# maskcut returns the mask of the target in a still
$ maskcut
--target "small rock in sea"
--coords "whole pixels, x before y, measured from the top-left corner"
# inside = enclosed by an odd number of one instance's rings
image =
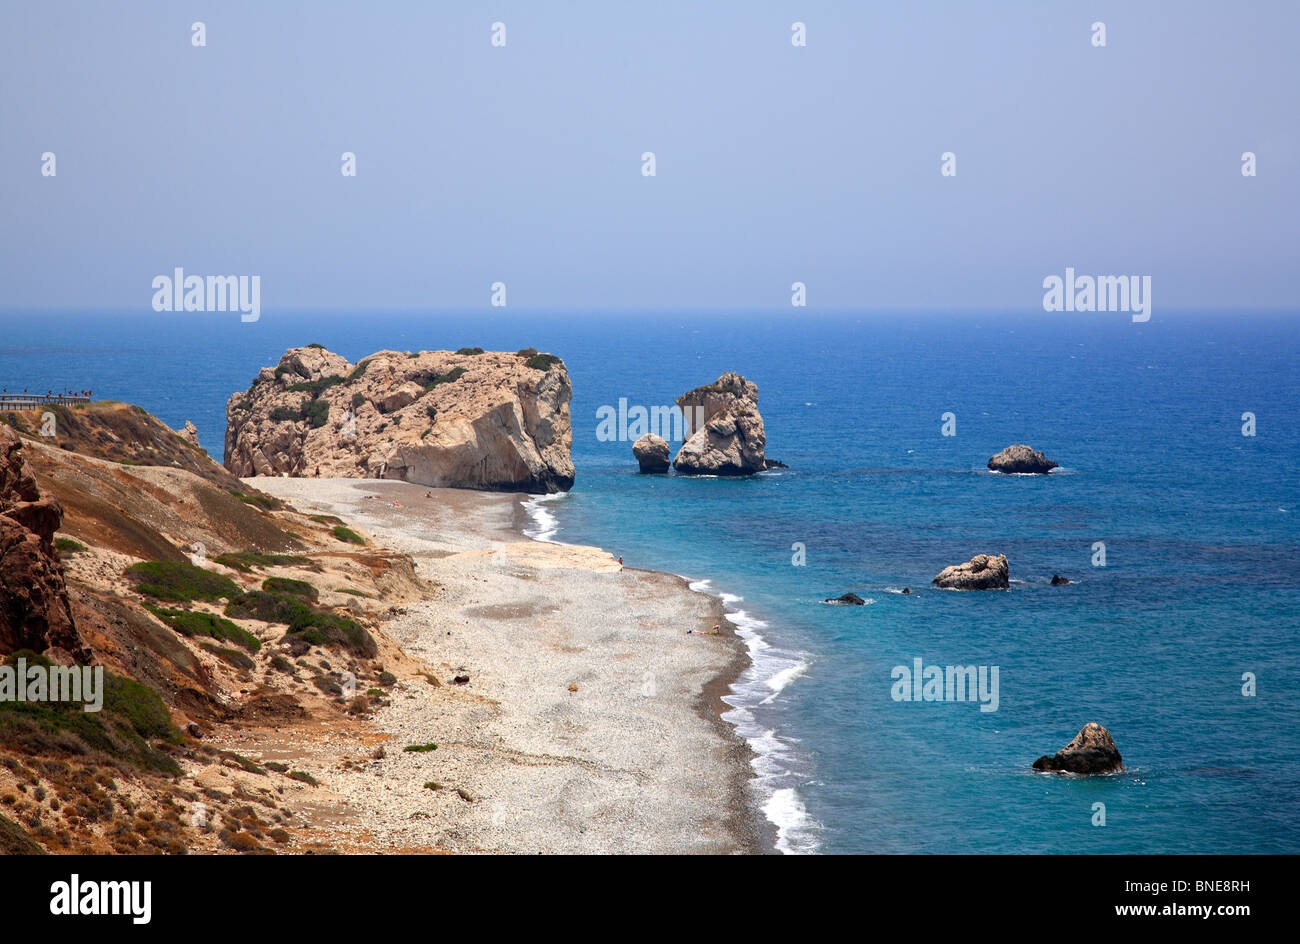
[[[988,460],[987,467],[992,471],[1009,474],[1047,474],[1059,464],[1046,458],[1044,454],[1025,445],[1011,445]]]
[[[856,594],[849,592],[835,598],[828,598],[823,601],[824,603],[840,605],[865,605],[865,600]]]
[[[1066,585],[1070,583],[1069,579],[1056,574],[1054,574],[1050,582],[1051,585]]]
[[[901,593],[905,595],[911,594],[910,588],[906,587],[902,589]]]
[[[1079,774],[1104,774],[1124,769],[1121,756],[1109,731],[1099,724],[1090,722],[1062,749],[1053,756],[1042,756],[1032,764],[1034,770],[1050,772],[1065,772]]]
[[[670,449],[668,443],[662,438],[654,434],[648,434],[636,440],[632,447],[633,453],[639,464],[639,471],[643,474],[654,474],[667,473],[670,466]]]
[[[942,588],[964,590],[1009,589],[1009,565],[1005,555],[994,556],[981,554],[975,556],[967,563],[944,568],[933,580],[933,584]]]
[[[577,683],[570,683],[568,687],[568,692],[577,692],[579,689]]]
[[[452,684],[463,685],[469,683],[470,679],[469,675],[457,675],[452,680]]]
[[[787,469],[790,467],[781,461],[768,458],[765,458],[765,469]]]

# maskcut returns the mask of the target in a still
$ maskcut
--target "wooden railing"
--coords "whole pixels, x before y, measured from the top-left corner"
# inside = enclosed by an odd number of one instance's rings
[[[45,395],[15,394],[0,394],[0,411],[36,410],[46,406],[54,405],[67,406],[81,406],[91,402],[90,398],[86,396],[67,394]]]

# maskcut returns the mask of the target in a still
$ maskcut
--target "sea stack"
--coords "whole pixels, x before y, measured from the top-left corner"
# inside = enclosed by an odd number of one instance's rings
[[[1053,756],[1042,756],[1032,764],[1034,770],[1049,772],[1071,773],[1086,775],[1110,773],[1124,769],[1121,756],[1109,731],[1099,724],[1090,722],[1062,749]]]
[[[654,434],[648,434],[638,439],[633,445],[633,453],[639,464],[639,471],[643,474],[657,474],[666,473],[670,466],[670,449],[666,440]]]
[[[733,372],[726,372],[711,384],[697,388],[679,397],[676,402],[684,413],[686,440],[672,464],[679,473],[695,475],[746,476],[767,469],[765,454],[766,439],[763,420],[757,408],[758,389],[756,384]]]
[[[527,349],[516,354],[468,348],[459,351],[377,352],[354,364],[316,344],[288,350],[275,368],[263,368],[247,392],[234,394],[228,402],[224,465],[237,476],[270,475],[387,478],[429,486],[552,493],[569,489],[575,477],[571,459],[570,382],[562,359]]]
[[[1059,464],[1046,458],[1044,454],[1025,445],[1018,444],[1009,446],[988,460],[987,467],[992,471],[1007,474],[1047,474]]]
[[[932,581],[935,586],[947,589],[968,590],[1009,589],[1009,564],[1005,555],[992,556],[985,554],[979,554],[972,558],[969,562],[944,568]]]

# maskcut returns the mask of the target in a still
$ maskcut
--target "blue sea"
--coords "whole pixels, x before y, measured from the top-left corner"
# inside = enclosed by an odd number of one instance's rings
[[[1291,744],[1300,723],[1297,576],[1300,571],[1300,316],[1158,311],[1145,325],[1111,314],[887,314],[784,317],[746,314],[266,314],[250,325],[231,315],[120,313],[0,316],[0,384],[12,391],[66,386],[141,405],[175,427],[192,419],[207,450],[221,460],[225,401],[290,346],[318,342],[354,360],[379,349],[538,348],[564,357],[573,382],[575,486],[569,493],[532,504],[537,536],[605,547],[630,565],[678,572],[724,598],[755,660],[730,697],[729,717],[756,749],[753,801],[784,853],[1300,853],[1300,757]],[[597,410],[618,404],[663,405],[732,369],[758,383],[770,456],[790,465],[747,480],[637,476],[630,443],[597,438]],[[893,668],[923,664],[998,666],[998,710],[981,712],[979,702],[895,701]],[[1128,770],[1113,776],[1084,779],[1032,773],[1032,760],[1060,749],[1089,720],[1112,731]],[[959,593],[929,589],[939,569],[983,552],[1008,555],[1013,583],[1009,592]],[[994,476],[984,467],[989,455],[1023,441],[1062,464],[1051,476]],[[820,601],[852,590],[867,606],[829,606]],[[956,436],[941,435],[944,413],[954,414]],[[1243,436],[1244,413],[1254,414],[1255,436]]]

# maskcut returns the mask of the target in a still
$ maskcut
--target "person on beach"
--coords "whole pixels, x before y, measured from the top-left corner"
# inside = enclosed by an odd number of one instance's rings
[[[618,558],[618,563],[621,567],[623,564],[623,559],[620,555]]]

